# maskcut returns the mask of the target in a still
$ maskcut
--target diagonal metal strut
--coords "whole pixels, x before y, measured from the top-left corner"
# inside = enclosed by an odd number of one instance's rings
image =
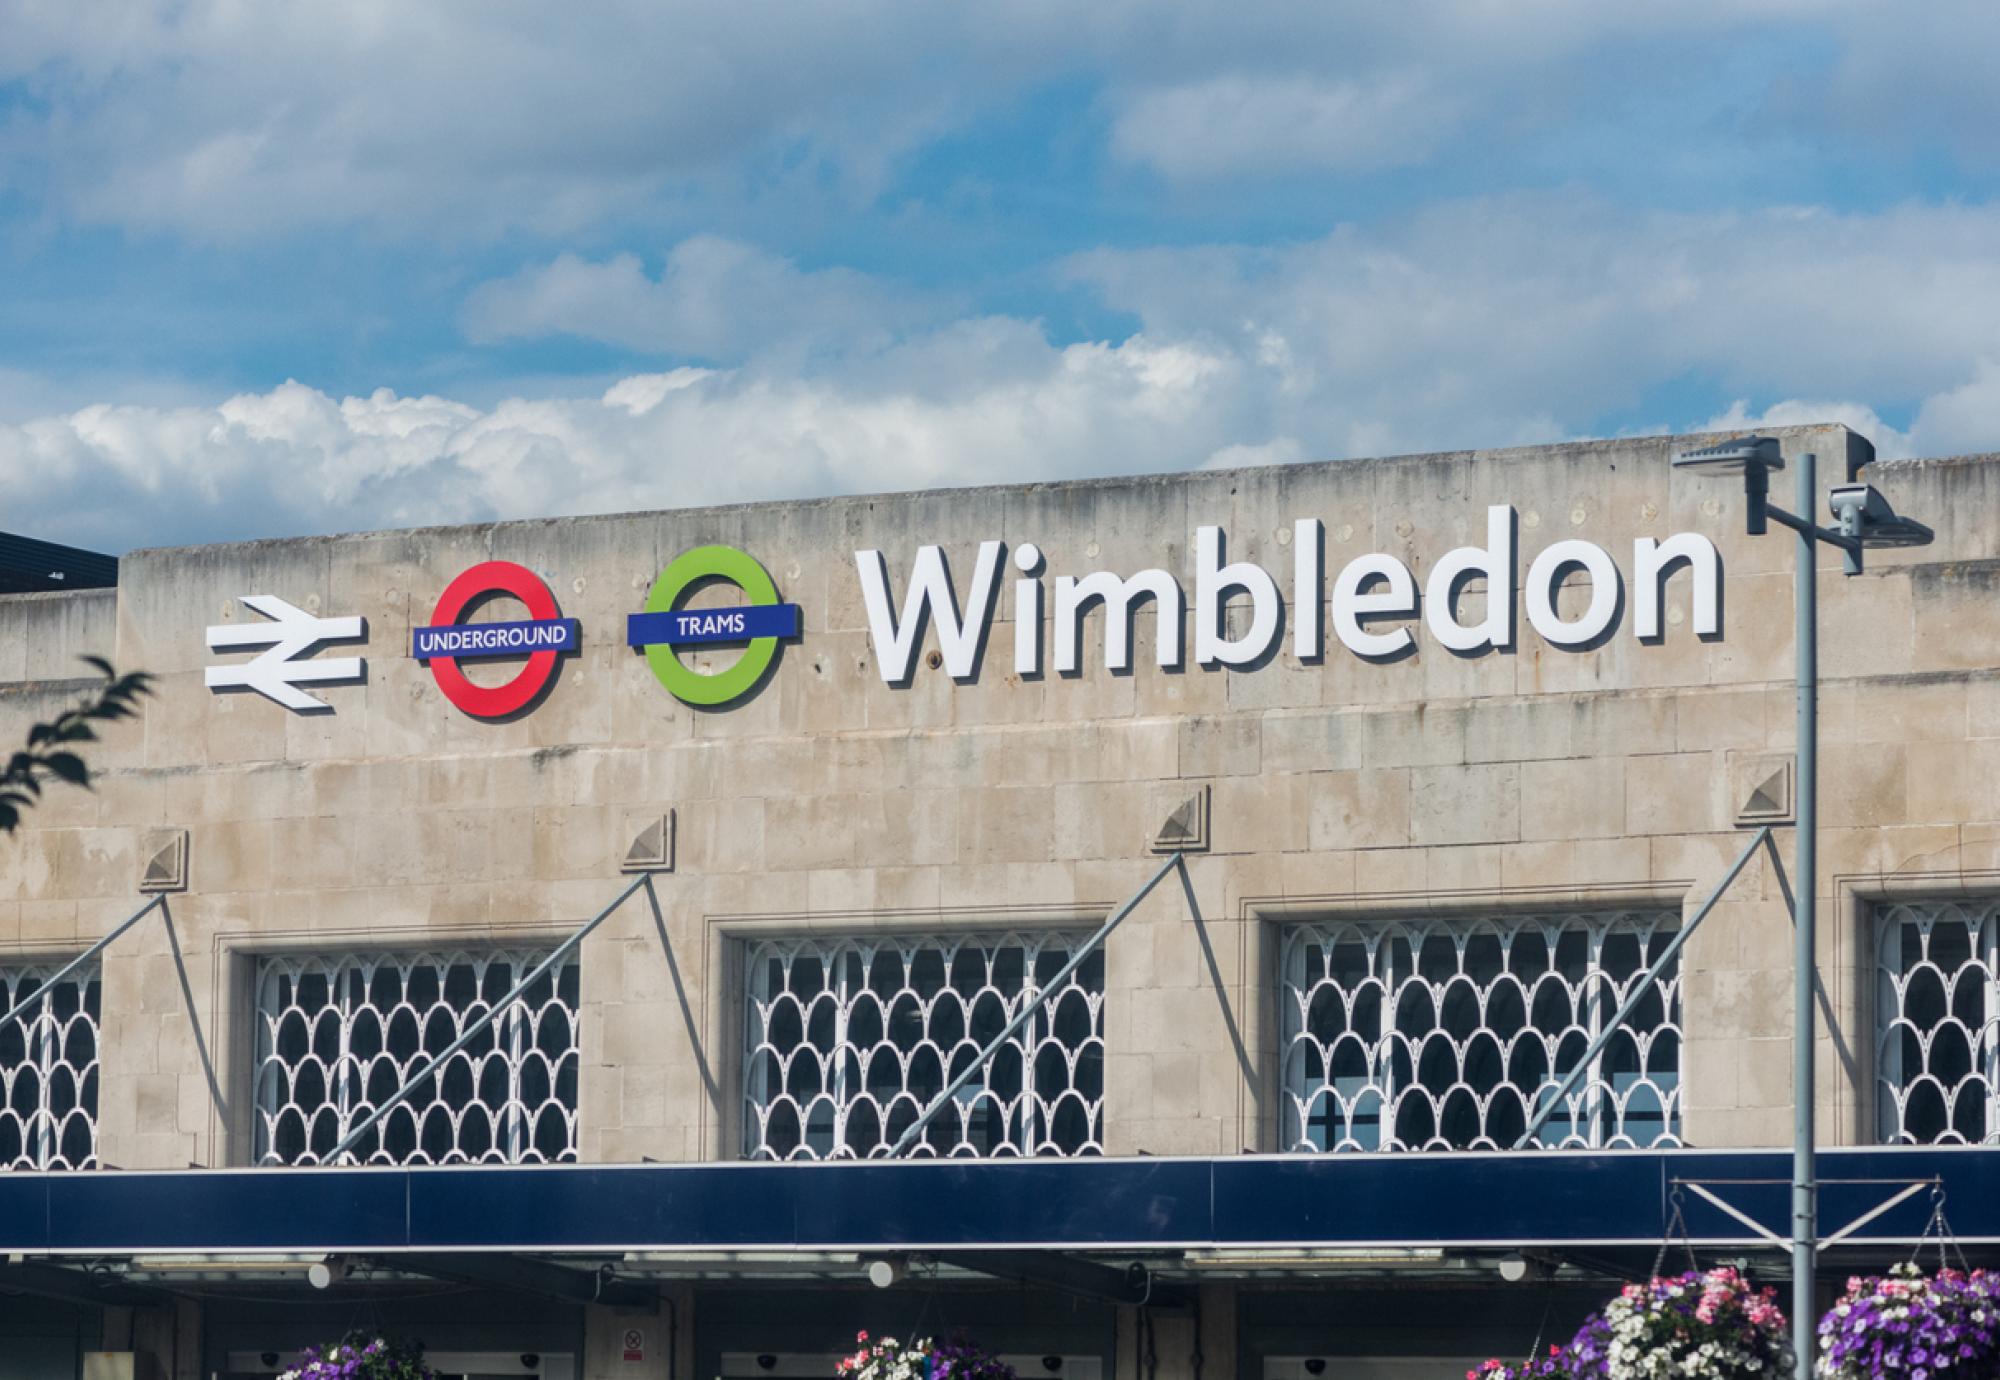
[[[1525,1130],[1512,1148],[1518,1150],[1527,1147],[1584,1075],[1609,1041],[1618,1033],[1666,968],[1725,893],[1757,850],[1771,836],[1772,830],[1768,825],[1759,829],[1690,921],[1679,929],[1654,964],[1646,970],[1617,1011],[1541,1108],[1530,1120]]]
[[[651,873],[642,873],[604,908],[562,942],[548,956],[503,996],[489,1006],[487,1011],[463,1031],[458,1038],[406,1078],[400,1086],[329,1151],[322,1163],[333,1163],[360,1141],[387,1113],[407,1099],[421,1085],[437,1075],[451,1058],[512,1007],[519,996],[548,972],[638,890],[652,888]]]
[[[24,999],[0,1017],[0,1027],[4,1027],[17,1019],[31,1007],[46,1000],[64,978],[79,968],[134,926],[155,908],[164,906],[167,898],[164,894],[156,894],[138,910],[47,979],[33,994]]]
[[[1937,1195],[1943,1194],[1943,1180],[1934,1176],[1921,1179],[1847,1178],[1824,1180],[1821,1184],[1895,1186],[1899,1191],[1853,1219],[1837,1230],[1816,1240],[1815,1248],[1823,1248],[1838,1244],[1926,1189]],[[1791,1247],[1791,1239],[1768,1228],[1712,1190],[1717,1187],[1786,1186],[1791,1180],[1771,1179],[1741,1179],[1698,1181],[1675,1178],[1670,1181],[1675,1189],[1687,1188],[1722,1212],[1748,1227],[1763,1239],[1781,1247]]]
[[[1063,989],[1061,985],[1170,872],[1185,866],[1183,852],[1175,851],[1150,879],[1108,917],[1096,932],[1042,988],[1038,994],[977,1055],[972,1062],[946,1085],[895,1143],[887,1157],[896,1159],[965,1085],[986,1066],[997,1050]]]

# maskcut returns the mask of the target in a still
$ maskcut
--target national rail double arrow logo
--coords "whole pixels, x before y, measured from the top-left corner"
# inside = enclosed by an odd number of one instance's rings
[[[244,595],[238,601],[273,621],[266,623],[221,624],[206,628],[206,644],[211,651],[263,646],[269,649],[246,663],[205,667],[204,684],[212,690],[239,688],[255,691],[296,712],[329,711],[330,704],[297,688],[299,683],[322,683],[359,680],[363,673],[363,659],[355,657],[304,660],[319,642],[360,640],[365,637],[365,621],[359,616],[323,618],[300,609],[280,597],[264,595]]]

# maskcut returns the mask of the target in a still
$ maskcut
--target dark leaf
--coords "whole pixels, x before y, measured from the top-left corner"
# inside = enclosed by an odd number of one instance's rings
[[[48,771],[62,781],[79,786],[86,785],[89,779],[89,770],[82,759],[74,753],[58,752],[47,755],[42,764]]]

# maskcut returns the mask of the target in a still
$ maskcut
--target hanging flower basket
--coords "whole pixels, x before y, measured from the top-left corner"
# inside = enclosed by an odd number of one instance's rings
[[[1874,1380],[1885,1375],[1906,1380],[1984,1380],[2000,1374],[2000,1276],[1981,1270],[1964,1272],[1943,1268],[1928,1278],[1913,1264],[1896,1266],[1887,1277],[1850,1278],[1844,1295],[1819,1323],[1820,1354],[1815,1373],[1826,1380]]]
[[[436,1380],[433,1372],[423,1363],[421,1347],[413,1343],[395,1341],[356,1333],[325,1349],[309,1347],[300,1353],[297,1365],[280,1375],[279,1380]]]
[[[866,1330],[857,1334],[857,1351],[836,1361],[836,1373],[840,1380],[1016,1380],[1014,1371],[995,1357],[959,1339],[939,1346],[925,1338],[905,1345],[891,1336],[872,1340]]]
[[[1559,1374],[1605,1380],[1763,1380],[1787,1373],[1792,1365],[1787,1324],[1771,1289],[1754,1289],[1734,1268],[1722,1267],[1628,1286],[1586,1325],[1567,1348],[1570,1370]]]

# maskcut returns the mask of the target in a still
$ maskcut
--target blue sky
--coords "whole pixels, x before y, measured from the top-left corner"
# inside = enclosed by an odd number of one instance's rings
[[[14,0],[0,22],[0,526],[105,548],[395,525],[1386,453],[1823,418],[1859,425],[1892,455],[2000,448],[2000,6],[1957,0],[1907,7],[1827,0],[1266,5],[619,4],[246,5],[227,0],[101,7]]]

